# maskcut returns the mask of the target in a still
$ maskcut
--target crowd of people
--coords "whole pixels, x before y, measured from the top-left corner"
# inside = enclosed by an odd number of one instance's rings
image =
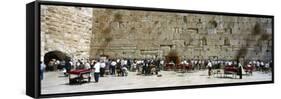
[[[211,73],[210,73],[212,69],[221,69],[225,67],[226,66],[236,66],[238,67],[242,64],[235,60],[210,60],[188,59],[183,59],[180,63],[176,63],[173,61],[166,61],[163,59],[134,59],[122,58],[120,59],[91,59],[93,60],[87,59],[73,59],[68,61],[62,60],[62,61],[54,59],[53,59],[46,64],[46,66],[42,61],[41,67],[41,71],[40,76],[42,76],[41,79],[43,79],[43,73],[45,70],[48,71],[60,71],[64,72],[65,76],[68,76],[68,72],[72,70],[83,69],[93,69],[94,77],[95,77],[95,81],[98,82],[99,77],[103,77],[108,75],[119,76],[128,76],[128,72],[137,72],[137,75],[144,75],[144,76],[156,74],[157,75],[162,70],[166,70],[164,69],[167,63],[172,64],[184,64],[192,66],[192,70],[203,70],[208,69],[208,73],[210,77]],[[265,62],[260,60],[252,60],[248,61],[244,61],[243,66],[254,67],[256,71],[269,72],[272,67],[272,61]]]
[[[195,70],[199,70],[206,69],[210,67],[212,67],[212,69],[221,69],[225,67],[223,66],[235,66],[239,67],[238,66],[243,64],[243,66],[251,66],[255,67],[257,71],[260,71],[265,72],[273,66],[272,61],[269,61],[265,62],[267,61],[255,60],[249,60],[242,63],[240,63],[236,60],[209,60],[211,59],[205,60],[196,60],[190,59],[192,60],[185,60],[181,62],[181,64],[185,64],[192,65],[192,69]]]
[[[86,59],[73,59],[69,61],[62,60],[62,61],[54,59],[53,59],[46,64],[45,67],[44,71],[60,71],[64,72],[65,76],[67,76],[69,71],[73,70],[84,69],[93,69],[94,71],[94,76],[97,83],[99,77],[104,77],[105,75],[122,76],[128,76],[128,72],[137,72],[138,75],[146,75],[144,76],[155,74],[157,75],[159,71],[163,69],[164,64],[164,60],[156,59],[128,59],[124,58],[122,59],[92,59],[94,60]],[[44,64],[42,61],[42,65]]]

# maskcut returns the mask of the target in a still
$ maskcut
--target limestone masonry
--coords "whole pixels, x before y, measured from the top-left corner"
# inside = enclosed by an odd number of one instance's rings
[[[227,59],[234,59],[238,56],[248,59],[254,59],[271,60],[272,56],[272,20],[268,18],[245,17],[237,16],[213,15],[184,13],[146,11],[114,9],[93,8],[79,7],[55,6],[41,6],[41,57],[51,51],[58,50],[63,52],[74,58],[95,58],[101,55],[109,55],[109,57],[118,58],[124,57],[127,58],[163,58],[171,51],[175,51],[179,53],[181,58],[210,59],[208,58]]]

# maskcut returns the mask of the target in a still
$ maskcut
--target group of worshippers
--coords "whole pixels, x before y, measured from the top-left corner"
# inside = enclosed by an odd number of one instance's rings
[[[266,73],[270,72],[273,65],[272,60],[266,62],[261,60],[249,60],[243,63],[243,64],[236,60],[198,60],[194,59],[188,60],[184,59],[180,64],[185,64],[190,65],[192,66],[192,70],[201,70],[208,69],[208,76],[210,77],[212,74],[212,70],[215,69],[222,69],[226,66],[233,66],[238,67],[238,74],[242,80],[242,72],[244,71],[243,67],[244,69],[247,65],[247,67],[251,67],[255,68],[255,71],[260,71]]]
[[[93,74],[96,82],[100,81],[99,80],[99,77],[103,77],[106,75],[127,76],[129,71],[133,72],[137,72],[138,75],[146,75],[144,76],[155,74],[157,75],[160,70],[163,70],[165,63],[163,59],[129,59],[124,58],[120,59],[92,59],[94,60],[86,59],[73,59],[68,61],[62,60],[62,61],[54,59],[50,60],[45,66],[44,62],[41,62],[40,67],[40,77],[42,81],[43,79],[43,73],[45,70],[50,71],[63,71],[66,77],[67,76],[69,75],[67,74],[70,70],[85,69],[93,69]],[[238,61],[222,60],[200,60],[192,59],[188,60],[184,59],[181,63],[182,64],[187,64],[192,65],[192,70],[196,70],[208,69],[208,75],[211,76],[211,73],[212,69],[220,69],[224,67],[229,65],[240,66],[237,62]],[[272,61],[265,62],[260,60],[257,60],[253,61],[248,61],[246,65],[247,66],[254,66],[258,72],[259,71],[268,72],[272,66]]]
[[[45,70],[50,71],[62,71],[66,77],[68,76],[68,72],[72,70],[85,69],[92,69],[93,74],[95,79],[95,83],[99,81],[99,77],[104,77],[105,75],[122,76],[128,76],[128,71],[135,72],[139,72],[136,74],[149,75],[153,74],[158,74],[158,73],[163,66],[164,62],[163,60],[157,59],[129,59],[124,58],[120,59],[92,59],[94,60],[86,59],[73,59],[68,61],[66,60],[60,60],[52,59],[45,65],[42,61],[40,65],[41,70],[40,75],[42,81],[43,79],[43,73]]]

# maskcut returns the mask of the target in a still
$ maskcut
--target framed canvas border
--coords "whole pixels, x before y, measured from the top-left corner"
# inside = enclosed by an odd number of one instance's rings
[[[26,94],[32,97],[37,98],[61,97],[77,96],[86,95],[98,95],[102,94],[125,93],[139,92],[150,91],[161,91],[166,90],[187,89],[200,88],[230,86],[248,85],[263,84],[267,84],[274,83],[274,16],[272,15],[248,14],[240,13],[214,12],[206,11],[182,10],[176,9],[157,8],[137,7],[130,6],[108,5],[95,4],[79,3],[64,2],[46,1],[36,1],[29,3],[26,7],[27,12],[26,25],[27,39],[26,44],[27,42],[26,59],[27,62],[26,67],[26,78],[27,76],[26,85]],[[115,9],[138,10],[146,11],[169,12],[182,13],[203,14],[212,15],[235,16],[252,17],[267,18],[271,18],[272,20],[272,60],[273,64],[272,71],[272,80],[270,81],[244,82],[240,83],[214,84],[204,85],[180,86],[168,87],[154,88],[132,89],[121,90],[99,91],[91,92],[93,91],[85,92],[68,93],[52,94],[41,94],[41,83],[39,78],[40,54],[40,17],[40,5],[47,5],[70,6],[81,7],[104,8]]]

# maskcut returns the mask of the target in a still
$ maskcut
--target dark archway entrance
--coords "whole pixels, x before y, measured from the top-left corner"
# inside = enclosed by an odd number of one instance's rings
[[[46,70],[50,71],[58,69],[56,68],[58,67],[54,65],[60,65],[58,64],[51,63],[49,62],[53,59],[61,61],[60,62],[64,61],[66,62],[71,60],[71,56],[70,58],[66,53],[60,51],[54,50],[56,51],[51,51],[45,54],[44,57],[44,63],[45,63],[47,67],[46,66]]]

